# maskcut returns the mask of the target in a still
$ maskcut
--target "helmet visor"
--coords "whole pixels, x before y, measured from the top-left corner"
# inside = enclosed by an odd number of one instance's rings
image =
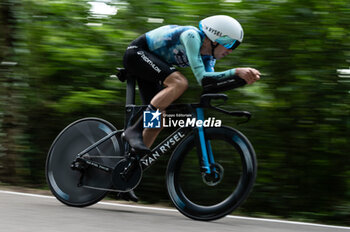
[[[223,46],[228,49],[232,49],[236,48],[239,44],[239,42],[238,41],[231,38],[227,36],[223,36],[219,38],[214,41],[217,42]]]

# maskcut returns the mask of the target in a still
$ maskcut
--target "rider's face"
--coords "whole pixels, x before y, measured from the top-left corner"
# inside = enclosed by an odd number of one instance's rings
[[[223,46],[220,44],[215,48],[214,53],[214,55],[216,59],[220,59],[228,55],[233,51],[232,49],[228,49]]]

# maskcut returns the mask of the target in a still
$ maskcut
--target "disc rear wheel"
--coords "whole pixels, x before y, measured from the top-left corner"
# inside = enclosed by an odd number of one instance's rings
[[[70,206],[82,207],[94,204],[100,200],[109,192],[105,190],[98,190],[93,188],[107,189],[111,188],[112,184],[110,174],[97,168],[92,167],[82,168],[83,172],[71,168],[72,162],[76,159],[78,154],[88,147],[101,139],[116,130],[114,126],[107,121],[97,118],[85,118],[72,123],[66,127],[57,137],[53,143],[49,151],[46,164],[46,174],[47,182],[52,192],[58,200]],[[86,159],[97,162],[105,166],[113,168],[121,158],[122,152],[119,139],[116,135],[112,137],[97,147],[93,149],[83,156]],[[89,186],[94,188],[83,187]]]

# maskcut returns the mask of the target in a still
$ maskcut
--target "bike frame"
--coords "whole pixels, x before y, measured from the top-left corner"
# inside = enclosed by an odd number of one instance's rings
[[[210,174],[216,170],[214,166],[215,162],[211,146],[210,141],[205,138],[205,134],[203,126],[199,127],[180,127],[152,150],[150,154],[144,155],[140,160],[143,171],[154,165],[159,158],[174,148],[186,137],[193,132],[196,139],[196,143],[197,151],[201,172],[205,172],[206,174]],[[87,165],[92,166],[106,172],[112,172],[115,167],[108,167],[97,162],[89,160],[84,158],[84,155],[104,142],[114,136],[119,136],[127,128],[132,125],[133,121],[141,115],[147,106],[143,105],[139,106],[135,105],[135,78],[128,78],[127,81],[126,102],[125,123],[124,130],[120,130],[114,131],[93,144],[78,154],[76,159],[73,163],[79,160]],[[188,113],[199,120],[204,120],[204,113],[203,108],[211,108],[228,115],[241,117],[243,116],[247,117],[248,122],[250,118],[250,113],[245,111],[236,111],[230,112],[220,108],[209,105],[211,99],[220,99],[227,100],[227,95],[223,94],[208,94],[206,95],[202,95],[200,103],[192,104],[174,104],[169,106],[166,110],[174,110],[178,113],[181,109],[181,113]],[[121,144],[124,151],[124,155],[128,155],[131,149],[128,143],[125,142]]]
[[[211,151],[210,142],[205,139],[204,131],[203,127],[181,127],[176,130],[153,149],[150,154],[145,155],[139,160],[143,171],[151,167],[162,156],[174,148],[186,137],[194,132],[197,139],[197,148],[200,162],[201,170],[205,170],[206,173],[211,173],[211,167],[215,162]],[[112,132],[88,147],[77,155],[77,160],[82,161],[86,164],[107,172],[112,172],[114,167],[108,167],[97,162],[85,159],[83,156],[93,149],[97,147],[109,139],[114,136],[118,136],[125,130],[118,130]],[[190,113],[199,120],[204,120],[203,108],[199,108],[199,104],[179,104],[175,105],[171,105],[168,109],[174,109],[179,112],[179,109],[187,109],[187,112]],[[138,116],[147,106],[128,105],[126,108],[126,125],[130,125],[134,118]],[[124,146],[125,154],[128,154],[130,150],[129,144],[125,143],[120,145]]]

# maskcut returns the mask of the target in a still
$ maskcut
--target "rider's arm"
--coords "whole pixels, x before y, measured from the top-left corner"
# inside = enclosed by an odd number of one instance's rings
[[[199,84],[202,85],[201,80],[206,77],[209,77],[219,79],[224,78],[235,75],[235,69],[231,69],[226,71],[220,72],[210,72],[211,70],[206,71],[205,68],[200,52],[201,44],[201,39],[199,33],[194,30],[187,30],[181,34],[180,39],[181,42],[184,46],[186,50],[186,54],[188,58],[191,68]]]

